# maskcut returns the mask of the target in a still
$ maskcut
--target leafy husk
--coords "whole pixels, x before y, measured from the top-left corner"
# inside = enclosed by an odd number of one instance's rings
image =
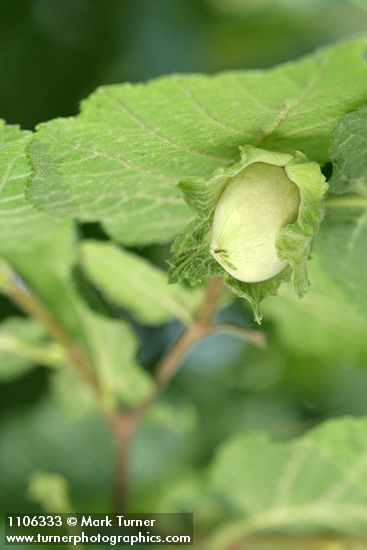
[[[237,295],[246,299],[251,305],[256,321],[260,323],[262,318],[260,303],[268,295],[276,294],[281,283],[292,278],[294,289],[299,297],[303,296],[309,286],[307,271],[307,261],[309,257],[313,238],[317,232],[324,212],[323,197],[327,189],[327,185],[317,163],[311,162],[299,151],[292,154],[269,151],[247,145],[240,148],[241,160],[232,166],[216,170],[211,178],[188,178],[178,184],[189,206],[196,215],[196,219],[189,224],[173,244],[170,262],[170,282],[186,281],[193,285],[200,283],[209,276],[213,275],[222,277],[226,285]],[[221,267],[210,254],[211,229],[216,206],[229,181],[250,165],[258,162],[283,167],[287,175],[299,188],[301,201],[298,216],[295,222],[284,226],[279,232],[276,245],[279,258],[288,262],[288,266],[278,275],[270,279],[255,283],[245,283],[234,278]]]

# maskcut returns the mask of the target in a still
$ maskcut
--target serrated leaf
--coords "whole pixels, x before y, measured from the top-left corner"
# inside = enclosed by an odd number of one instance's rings
[[[58,220],[40,211],[25,199],[24,193],[25,187],[30,178],[31,168],[27,153],[27,148],[32,137],[30,132],[21,130],[16,126],[7,126],[0,120],[0,256],[8,257],[14,253],[29,253],[31,248],[42,245],[45,241],[50,240],[64,229],[70,227],[70,223],[62,220]]]
[[[175,185],[181,180],[191,176],[207,178],[216,168],[233,164],[239,157],[239,146],[249,144],[286,152],[300,149],[312,160],[325,163],[331,133],[345,113],[360,106],[367,98],[367,65],[364,59],[365,37],[354,40],[321,50],[306,58],[265,71],[237,71],[210,76],[200,75],[176,75],[137,85],[125,84],[101,88],[82,104],[82,113],[74,118],[52,121],[40,126],[31,146],[31,156],[35,174],[27,196],[40,208],[62,216],[76,217],[81,220],[100,220],[111,236],[128,245],[170,241],[190,219],[190,213]]]
[[[9,284],[23,285],[22,281],[14,271],[32,281],[33,290],[40,293],[40,297],[51,304],[55,315],[60,315],[65,322],[73,316],[68,311],[69,303],[59,296],[58,289],[52,285],[51,280],[47,275],[50,267],[62,277],[67,277],[75,257],[75,245],[74,224],[69,220],[58,220],[48,214],[42,212],[27,201],[24,194],[25,187],[30,177],[31,168],[27,154],[27,149],[32,135],[14,126],[6,126],[1,122],[0,127],[0,241],[0,272],[0,286],[2,292],[7,293]]]
[[[355,192],[356,195],[366,195],[367,191],[367,106],[344,116],[333,135],[330,148],[330,159],[333,164],[333,173],[330,182],[331,192],[338,193]]]
[[[331,191],[345,194],[331,195],[327,202],[327,213],[316,244],[324,268],[340,286],[348,297],[359,306],[362,312],[366,313],[367,303],[367,260],[366,254],[367,230],[367,109],[364,108],[345,116],[334,135],[330,149],[330,155],[334,165],[334,170],[331,182]]]
[[[7,319],[0,324],[0,380],[10,380],[19,377],[25,372],[32,368],[35,364],[56,367],[62,364],[64,360],[64,356],[63,352],[57,344],[47,342],[47,336],[44,329],[37,321],[30,319],[26,319],[13,317]]]
[[[212,484],[234,515],[244,517],[220,529],[213,538],[211,548],[223,548],[224,541],[228,544],[238,542],[250,535],[269,532],[293,533],[329,531],[354,535],[366,535],[367,529],[365,519],[367,512],[367,487],[365,474],[367,466],[367,420],[346,418],[327,422],[301,437],[289,442],[274,441],[263,435],[240,435],[223,445],[216,458],[211,471]]]
[[[114,244],[95,241],[85,241],[81,244],[80,253],[81,264],[89,278],[112,303],[128,310],[138,321],[148,324],[161,324],[175,317],[187,324],[192,320],[192,313],[197,304],[198,293],[186,289],[178,285],[168,285],[166,273],[153,265],[148,261],[130,252],[118,248]]]
[[[275,294],[281,283],[289,279],[292,273],[293,286],[298,296],[303,296],[309,285],[307,270],[307,264],[313,239],[318,230],[323,213],[323,196],[328,188],[318,165],[307,160],[302,153],[297,152],[293,155],[264,150],[250,146],[240,147],[241,153],[241,161],[225,169],[218,169],[207,181],[200,177],[181,181],[180,185],[191,208],[198,216],[197,220],[189,224],[173,245],[172,252],[170,276],[172,281],[188,281],[191,285],[199,282],[209,274],[221,276],[234,293],[244,298],[251,304],[256,321],[260,322],[262,318],[260,303],[268,295]],[[280,228],[277,234],[275,246],[278,258],[287,262],[286,267],[277,275],[259,282],[244,282],[226,271],[212,256],[210,248],[213,223],[219,198],[225,191],[228,185],[255,163],[261,163],[282,168],[287,177],[298,187],[300,202],[296,220]],[[235,204],[227,216],[230,221],[239,216]],[[255,186],[261,187],[263,180],[259,178]],[[266,232],[266,218],[261,228]],[[241,211],[240,215],[245,217],[246,213]],[[254,203],[251,208],[257,208]],[[258,234],[256,243],[260,240]]]

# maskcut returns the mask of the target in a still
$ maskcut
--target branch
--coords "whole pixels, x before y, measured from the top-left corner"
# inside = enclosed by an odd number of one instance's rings
[[[78,371],[84,380],[97,391],[97,383],[92,371],[89,366],[88,362],[84,355],[71,338],[58,323],[50,313],[43,305],[26,287],[15,283],[9,289],[8,294],[15,304],[21,308],[24,312],[40,321],[55,341],[59,343],[64,349],[70,361]]]
[[[155,380],[159,390],[164,387],[176,372],[184,355],[194,344],[207,336],[210,331],[210,324],[217,310],[218,305],[218,301],[222,291],[222,281],[218,278],[212,278],[209,283],[205,291],[201,302],[194,316],[195,322],[182,333],[159,364],[155,376]]]
[[[133,409],[128,416],[131,421],[127,421],[126,416],[121,425],[120,431],[133,430],[140,417],[150,408],[157,399],[164,388],[176,373],[180,365],[183,358],[193,345],[202,340],[211,334],[223,331],[232,333],[248,341],[262,349],[266,348],[266,342],[265,335],[259,331],[255,331],[230,323],[224,323],[211,324],[218,307],[218,303],[222,290],[222,281],[218,278],[212,278],[209,283],[205,291],[201,302],[194,317],[195,319],[194,323],[185,329],[163,357],[156,370],[155,377],[156,384],[153,392],[145,401]]]

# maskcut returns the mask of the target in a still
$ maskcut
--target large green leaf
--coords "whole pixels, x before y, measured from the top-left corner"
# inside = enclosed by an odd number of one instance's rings
[[[212,484],[226,504],[226,509],[239,518],[218,531],[210,547],[220,549],[242,539],[247,536],[271,531],[289,533],[331,531],[355,535],[366,535],[367,493],[366,473],[367,467],[367,421],[363,419],[345,419],[328,422],[301,437],[289,442],[274,441],[263,435],[240,435],[223,445],[216,458],[211,471]]]
[[[330,149],[330,156],[333,161],[334,169],[330,189],[339,194],[330,196],[327,205],[327,215],[322,225],[317,245],[324,268],[329,272],[332,277],[342,288],[348,297],[359,306],[364,313],[367,311],[367,258],[366,254],[367,232],[367,109],[363,108],[345,116],[334,135]]]
[[[333,173],[330,182],[332,191],[338,193],[353,192],[357,195],[365,196],[367,192],[367,134],[366,130],[367,126],[367,107],[364,107],[354,112],[345,115],[335,131],[332,138],[330,149],[330,159],[333,163]]]
[[[119,249],[111,243],[103,243],[95,241],[84,241],[81,245],[80,261],[90,280],[103,292],[105,296],[115,304],[128,310],[141,322],[149,324],[157,324],[165,322],[174,317],[178,318],[185,323],[189,323],[192,319],[192,312],[197,304],[197,293],[192,292],[178,285],[167,285],[167,275],[160,269],[154,266],[146,260],[130,252]]]
[[[0,255],[10,255],[15,252],[20,253],[29,252],[31,248],[38,246],[65,231],[70,230],[70,224],[60,219],[56,220],[51,216],[41,212],[26,200],[24,194],[25,187],[30,178],[31,168],[27,153],[27,148],[32,136],[30,132],[21,130],[15,126],[7,126],[0,120]]]
[[[20,285],[24,283],[18,278],[18,274],[32,281],[32,288],[43,299],[47,296],[54,314],[66,321],[72,319],[73,313],[69,308],[71,302],[59,294],[57,285],[53,285],[48,275],[49,271],[57,272],[60,277],[67,278],[75,258],[75,238],[73,224],[70,220],[66,221],[42,212],[27,201],[24,194],[26,185],[30,177],[31,169],[26,150],[32,135],[14,126],[6,126],[1,122],[0,130],[0,257],[4,260],[1,265],[2,279],[2,288],[6,291],[7,279],[10,278],[11,284]],[[8,269],[10,265],[16,273]]]
[[[364,58],[366,39],[360,38],[321,50],[306,58],[265,71],[237,71],[210,76],[200,75],[175,75],[136,85],[126,84],[101,88],[82,104],[82,113],[74,118],[53,121],[41,125],[31,147],[31,156],[35,174],[28,190],[28,197],[42,209],[64,216],[74,216],[82,220],[101,220],[109,233],[121,242],[135,244],[169,241],[191,217],[176,184],[186,177],[208,177],[217,167],[225,167],[239,160],[239,146],[249,144],[287,152],[300,148],[312,161],[325,162],[331,133],[342,116],[367,101],[367,65]]]

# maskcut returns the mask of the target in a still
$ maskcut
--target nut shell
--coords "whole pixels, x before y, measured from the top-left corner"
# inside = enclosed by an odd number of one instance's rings
[[[280,229],[286,225],[292,223],[297,219],[300,205],[300,193],[298,187],[287,175],[283,167],[257,162],[248,166],[228,182],[216,206],[213,221],[210,252],[217,262],[229,273],[238,280],[249,283],[264,281],[277,275],[287,266],[287,262],[279,259],[276,247],[277,237]]]

